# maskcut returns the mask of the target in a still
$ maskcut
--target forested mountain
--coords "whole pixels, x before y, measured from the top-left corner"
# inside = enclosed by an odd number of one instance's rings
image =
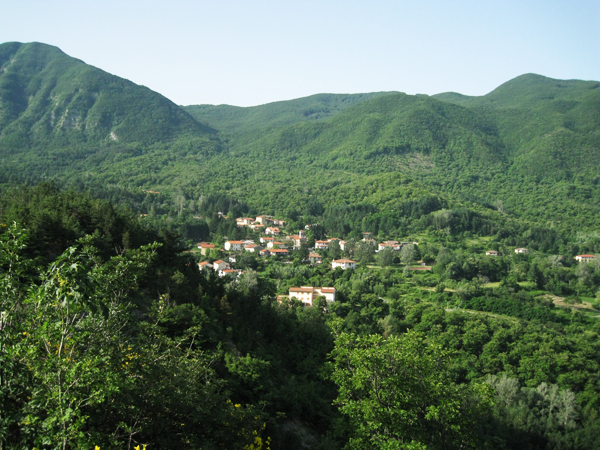
[[[105,72],[67,55],[55,47],[39,43],[23,44],[14,42],[0,45],[0,151],[17,152],[30,148],[49,148],[102,145],[111,142],[148,144],[172,140],[183,135],[202,135],[215,133],[210,128],[199,123],[168,99],[146,88]]]
[[[296,122],[321,120],[330,117],[347,108],[368,99],[386,95],[386,91],[377,93],[357,94],[319,94],[303,98],[287,101],[281,101],[253,107],[240,107],[228,105],[192,105],[183,108],[198,120],[222,131],[237,133],[291,124]]]

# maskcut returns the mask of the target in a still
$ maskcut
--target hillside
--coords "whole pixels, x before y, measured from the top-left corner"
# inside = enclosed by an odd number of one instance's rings
[[[240,133],[279,126],[287,125],[299,122],[323,120],[333,116],[350,107],[366,100],[390,94],[386,92],[358,94],[320,94],[298,99],[277,102],[251,107],[240,107],[228,105],[192,105],[183,107],[186,111],[200,122],[208,124],[216,129],[230,133]]]
[[[147,144],[170,141],[184,135],[204,138],[215,133],[213,129],[199,123],[172,102],[149,89],[105,72],[67,55],[57,48],[39,43],[23,44],[14,42],[0,45],[0,151],[18,151],[29,148],[54,148],[74,146],[104,145],[113,142],[122,144],[137,143]]]
[[[204,105],[180,107],[158,94],[69,57],[56,48],[42,44],[7,43],[0,46],[0,146],[5,170],[0,175],[0,182],[13,183],[54,179],[60,184],[94,191],[99,196],[114,188],[136,194],[145,189],[170,193],[179,205],[213,193],[223,194],[265,213],[278,213],[295,218],[340,205],[365,205],[366,210],[394,215],[392,221],[400,221],[404,202],[437,197],[437,208],[465,208],[483,215],[498,211],[511,218],[570,231],[596,231],[600,206],[600,82],[554,80],[530,73],[511,80],[483,97],[469,97],[454,92],[430,96],[387,92],[349,95],[323,94],[248,108]]]

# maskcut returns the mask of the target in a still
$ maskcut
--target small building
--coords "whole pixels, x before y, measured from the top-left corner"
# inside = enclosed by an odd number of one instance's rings
[[[338,259],[340,260],[336,260],[332,261],[332,268],[335,269],[340,266],[343,270],[350,269],[356,269],[356,262],[348,259]]]
[[[265,234],[274,236],[278,236],[280,233],[280,231],[278,227],[267,227],[265,230]]]
[[[286,249],[279,249],[271,248],[273,249],[269,249],[270,255],[273,256],[285,256],[289,255],[289,251]]]
[[[271,253],[268,249],[264,249],[259,251],[260,256],[265,257],[270,257]]]
[[[312,265],[313,264],[318,264],[322,263],[322,259],[320,255],[316,253],[311,252],[308,257]]]
[[[302,236],[303,235],[300,234],[296,235],[288,236],[288,239],[292,241],[294,249],[298,249],[300,248],[302,244],[307,242],[307,238]]]
[[[595,255],[587,254],[583,254],[585,255],[578,255],[574,258],[579,262],[590,262],[595,259]]]
[[[267,244],[274,241],[274,238],[272,237],[262,237],[261,236],[260,241],[263,244]]]
[[[257,253],[264,248],[256,244],[249,244],[244,247],[244,250],[253,253]]]
[[[228,275],[230,275],[236,278],[240,276],[242,272],[241,270],[237,269],[228,269],[230,268],[227,269],[219,270],[218,275],[220,277],[224,277]]]
[[[213,244],[203,242],[196,245],[201,250],[201,254],[204,256],[206,256],[210,251],[211,250],[215,248],[215,245]]]
[[[205,261],[198,263],[198,267],[200,271],[202,271],[206,269],[211,269],[213,268],[212,264],[209,263]]]
[[[488,250],[487,252],[486,250],[486,255],[489,256],[498,256],[498,252],[494,250]]]
[[[229,263],[222,260],[216,260],[218,261],[214,261],[213,266],[214,270],[217,271],[223,270],[225,269],[229,269],[230,267]]]
[[[529,252],[530,251],[526,248],[517,248],[516,250],[515,248],[515,253],[518,254],[528,254]]]
[[[228,251],[240,251],[243,249],[244,245],[244,241],[227,241],[224,246],[225,250]]]
[[[335,302],[335,296],[336,290],[332,287],[321,287],[303,286],[301,287],[291,287],[289,290],[289,298],[295,297],[299,300],[306,306],[313,306],[314,301],[320,296],[324,297],[328,304]]]
[[[329,247],[329,241],[317,240],[315,242],[315,249],[328,249]]]

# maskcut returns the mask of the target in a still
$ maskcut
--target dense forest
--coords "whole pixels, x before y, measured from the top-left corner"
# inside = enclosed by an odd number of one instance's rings
[[[46,44],[0,44],[0,412],[0,449],[148,448],[241,449],[592,449],[600,440],[600,257],[581,263],[576,255],[599,255],[600,82],[554,80],[528,73],[479,98],[448,92],[431,97],[390,92],[346,95],[325,94],[250,108],[204,105],[179,107],[158,94],[83,63]],[[283,220],[281,240],[305,231],[307,239],[284,256],[262,257],[248,251],[226,252],[225,240],[260,241],[263,231],[239,226],[236,218],[266,215]],[[319,298],[308,307],[288,292],[298,286],[335,287],[335,303]],[[216,270],[199,270],[199,263],[227,260],[238,275],[219,276]],[[319,251],[322,264],[310,263],[316,240],[338,238]],[[357,269],[331,269],[333,259],[356,260]],[[382,241],[403,241],[402,249],[377,248]],[[202,255],[199,242],[213,243],[214,248]]]

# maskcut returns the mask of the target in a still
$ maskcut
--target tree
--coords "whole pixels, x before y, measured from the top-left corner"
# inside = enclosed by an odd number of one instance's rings
[[[415,249],[414,244],[407,244],[402,247],[400,254],[400,258],[402,262],[406,265],[410,265],[415,256]]]
[[[341,255],[341,250],[339,242],[337,238],[329,243],[328,254],[334,259],[338,259]]]
[[[385,338],[379,335],[362,336],[344,333],[338,335],[329,366],[329,376],[338,386],[339,394],[335,402],[350,422],[351,436],[348,447],[352,449],[445,448],[475,447],[477,443],[477,418],[487,408],[490,389],[483,385],[473,383],[470,387],[454,385],[448,371],[451,355],[437,345],[428,343],[422,334],[410,331],[405,334]]]
[[[392,248],[390,247],[385,247],[384,249],[380,250],[378,254],[377,255],[377,261],[381,267],[387,267],[391,265],[392,265],[394,257],[394,252]]]

